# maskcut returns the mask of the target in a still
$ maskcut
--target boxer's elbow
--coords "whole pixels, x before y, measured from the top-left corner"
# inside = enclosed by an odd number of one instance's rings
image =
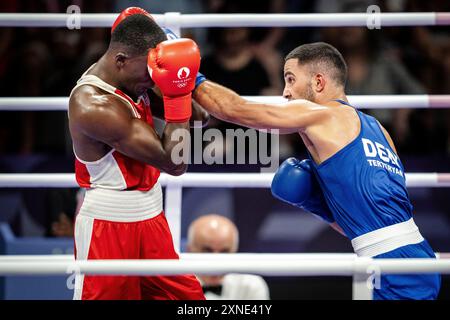
[[[202,113],[201,117],[202,127],[203,127],[207,126],[210,120],[210,115],[209,113],[205,111],[206,112]]]
[[[169,174],[173,176],[180,176],[187,172],[188,165],[187,167],[187,165],[182,165],[184,166],[180,166],[175,169],[170,173]]]
[[[175,157],[174,159],[174,155],[172,151],[172,150],[169,152],[162,152],[160,156],[159,155],[159,160],[157,164],[152,164],[160,170],[170,175],[175,176],[179,176],[183,174],[187,171],[188,166],[187,162],[183,161],[183,158]]]
[[[164,168],[164,172],[165,172],[170,175],[175,176],[179,176],[187,172],[188,165],[183,163],[181,164],[177,164],[179,165],[173,164],[168,165]]]
[[[200,109],[202,110],[198,110],[191,118],[190,123],[191,128],[196,128],[203,127],[207,126],[210,120],[210,114],[206,111],[204,109]]]

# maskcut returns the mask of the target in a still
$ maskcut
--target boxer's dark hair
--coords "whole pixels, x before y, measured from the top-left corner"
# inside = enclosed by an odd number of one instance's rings
[[[298,59],[299,65],[316,64],[316,68],[319,64],[324,64],[331,72],[330,74],[336,83],[345,87],[347,76],[347,65],[341,53],[333,46],[324,42],[318,42],[314,43],[304,44],[297,47],[293,50],[285,57],[285,61],[292,59]]]
[[[134,54],[145,54],[148,49],[156,47],[160,42],[167,40],[167,37],[162,29],[156,23],[156,22],[147,16],[142,14],[134,14],[124,19],[114,30],[111,37],[110,47],[117,45],[122,45],[128,48]]]

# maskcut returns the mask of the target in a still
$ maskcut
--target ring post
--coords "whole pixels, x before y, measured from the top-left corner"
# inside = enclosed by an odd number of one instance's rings
[[[181,178],[167,176],[167,182],[165,192],[165,210],[164,210],[171,232],[173,240],[174,247],[177,253],[180,253],[181,249],[181,223],[182,201],[182,185]]]
[[[370,272],[370,266],[371,258],[360,258],[356,257],[354,263],[354,269],[352,289],[352,300],[372,300],[373,298],[372,280],[373,275]]]

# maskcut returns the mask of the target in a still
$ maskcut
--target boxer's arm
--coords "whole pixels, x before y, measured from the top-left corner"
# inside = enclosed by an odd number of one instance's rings
[[[244,126],[260,129],[279,129],[293,132],[321,122],[330,115],[329,109],[306,100],[296,100],[280,104],[268,104],[253,102],[244,99],[232,90],[210,81],[205,81],[196,88],[193,93],[193,98],[205,108],[210,114],[222,120]]]
[[[192,115],[190,123],[191,128],[192,127],[199,127],[194,125],[198,124],[196,123],[201,123],[201,127],[205,127],[209,122],[210,117],[208,112],[196,101],[193,98],[192,103]]]
[[[184,129],[189,133],[189,126],[188,122],[176,123],[167,123],[164,130],[162,137],[160,138],[152,127],[143,121],[132,116],[130,111],[121,100],[111,95],[97,95],[91,92],[73,95],[70,101],[69,116],[74,127],[88,137],[106,144],[124,154],[134,159],[147,163],[172,175],[182,175],[186,170],[188,165],[183,163],[177,164],[172,161],[171,154],[174,147],[180,143],[187,143],[184,138],[181,142],[171,140],[172,133],[177,129]],[[182,150],[190,150],[188,146]]]
[[[164,108],[163,103],[162,96],[158,88],[155,86],[153,90],[149,90],[148,92],[150,99],[151,103],[152,115],[155,117],[164,121]],[[190,126],[194,128],[194,123],[201,122],[202,127],[207,125],[210,117],[207,111],[199,105],[196,101],[192,100],[192,115],[190,121]]]

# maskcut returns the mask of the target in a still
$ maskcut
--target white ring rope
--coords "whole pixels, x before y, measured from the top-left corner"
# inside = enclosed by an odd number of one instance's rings
[[[287,261],[311,259],[314,260],[353,260],[356,258],[356,254],[352,253],[180,253],[179,255],[181,260],[186,261],[210,260],[221,261],[239,261],[274,260],[280,260]],[[74,261],[74,254],[61,254],[59,255],[0,255],[0,263],[5,262],[40,262],[63,261]],[[435,254],[439,256],[440,252]]]
[[[450,13],[444,12],[420,12],[410,13],[402,12],[400,13],[324,13],[302,14],[178,14],[177,23],[179,28],[224,27],[331,27],[356,26],[366,27],[373,21],[379,21],[381,27],[394,26],[417,26],[450,25]],[[0,13],[0,27],[67,27],[79,21],[81,27],[111,27],[118,14],[78,14],[74,13],[64,14],[32,13]],[[152,15],[158,24],[164,27],[173,25],[173,13],[169,12],[165,14],[156,14]]]
[[[68,261],[0,261],[0,275],[49,275],[64,274],[76,272],[84,274],[109,275],[176,275],[189,273],[200,274],[222,274],[231,272],[240,273],[249,273],[269,276],[291,276],[295,275],[310,276],[351,276],[357,273],[365,273],[375,268],[381,273],[395,274],[432,273],[437,272],[450,275],[450,259],[383,259],[355,258],[351,260],[306,259],[294,260],[271,259],[247,260],[243,261],[237,260],[215,260],[209,259],[187,260],[90,260]]]
[[[379,109],[418,108],[450,108],[450,95],[350,95],[348,98],[350,103],[354,105],[359,109]],[[67,111],[69,97],[29,97],[25,98],[19,97],[7,97],[5,98],[0,98],[0,111]],[[251,101],[269,103],[282,103],[286,101],[282,96],[242,96],[246,99]]]
[[[339,260],[352,261],[358,256],[354,253],[180,253],[179,256],[181,260],[186,261],[210,260],[221,261],[249,261],[272,260],[294,261],[297,260]],[[75,261],[73,254],[52,254],[48,255],[0,255],[0,263],[5,262],[40,262],[63,261]],[[446,252],[435,252],[436,258],[450,259],[450,253]]]
[[[273,177],[272,173],[187,173],[181,176],[175,177],[162,173],[159,179],[162,186],[175,185],[184,187],[215,188],[269,188]],[[64,188],[78,187],[74,174],[69,173],[65,174],[0,174],[0,188],[38,188],[49,187],[53,188],[66,187]],[[450,173],[405,173],[407,187],[450,187]]]

